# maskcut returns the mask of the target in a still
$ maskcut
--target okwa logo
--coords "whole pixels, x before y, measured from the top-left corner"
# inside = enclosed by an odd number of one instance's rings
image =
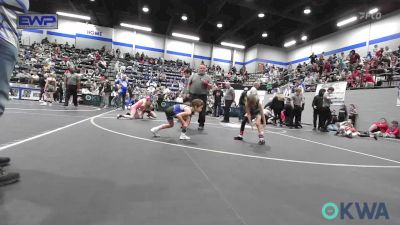
[[[363,202],[362,203],[358,202],[342,202],[338,205],[332,202],[328,202],[323,205],[322,210],[322,217],[327,220],[333,220],[337,218],[341,220],[352,220],[356,219],[363,220],[389,220],[389,214],[385,203],[381,202],[375,202],[371,203]]]

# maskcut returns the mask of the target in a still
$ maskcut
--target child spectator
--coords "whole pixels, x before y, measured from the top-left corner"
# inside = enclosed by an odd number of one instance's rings
[[[382,134],[383,137],[388,138],[399,138],[400,131],[398,127],[398,121],[392,121],[391,124],[392,124],[391,127],[388,128],[385,133]]]
[[[349,119],[351,119],[354,127],[356,127],[356,120],[358,113],[356,108],[354,104],[350,104],[349,111]]]

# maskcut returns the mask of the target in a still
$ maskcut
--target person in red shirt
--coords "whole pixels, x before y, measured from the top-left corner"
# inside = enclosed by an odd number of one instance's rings
[[[361,66],[357,66],[356,70],[354,71],[353,72],[351,76],[347,79],[348,83],[348,86],[353,87],[353,88],[359,86],[361,78],[361,71],[360,73]]]
[[[331,65],[329,61],[327,60],[325,60],[323,68],[324,73],[327,74],[331,72]]]
[[[385,118],[381,118],[380,120],[374,123],[370,126],[369,131],[371,133],[381,132],[382,133],[386,133],[387,129],[389,128],[388,125],[387,120]]]
[[[363,78],[364,86],[367,87],[374,87],[375,82],[373,77],[372,74],[370,74],[368,70],[364,73]]]
[[[400,131],[398,127],[398,121],[392,121],[392,126],[387,129],[386,132],[382,134],[384,136],[382,137],[389,138],[399,138]]]
[[[354,51],[356,50],[351,50],[349,56],[349,60],[351,72],[360,62],[360,56],[359,54]]]

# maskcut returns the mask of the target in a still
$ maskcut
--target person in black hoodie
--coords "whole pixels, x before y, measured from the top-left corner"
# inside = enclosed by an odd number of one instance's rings
[[[326,91],[325,89],[320,89],[318,95],[315,96],[312,102],[313,112],[313,126],[314,126],[313,130],[316,130],[317,128],[317,117],[319,120],[318,125],[318,129],[320,129],[322,124],[321,119],[321,115],[320,115],[322,107],[323,96]]]
[[[284,97],[281,95],[276,95],[272,100],[272,101],[269,107],[273,110],[274,116],[274,125],[277,125],[277,119],[279,119],[279,125],[282,126],[282,122],[281,113],[284,108]]]

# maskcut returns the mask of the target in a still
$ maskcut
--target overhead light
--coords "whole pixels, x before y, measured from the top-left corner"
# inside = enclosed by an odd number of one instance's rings
[[[304,34],[301,38],[302,41],[306,41],[308,38],[309,37],[305,35]]]
[[[183,21],[186,21],[188,18],[186,14],[183,14],[181,18]]]
[[[245,46],[237,44],[230,43],[226,42],[221,42],[221,45],[235,48],[244,49],[245,47]]]
[[[198,37],[189,35],[178,33],[172,33],[172,36],[177,37],[188,39],[198,41],[201,39]]]
[[[95,0],[90,0],[91,2],[95,2]]]
[[[120,26],[134,29],[139,30],[145,31],[149,31],[149,32],[153,30],[149,27],[147,27],[135,25],[123,23],[120,23]]]
[[[296,44],[296,40],[294,40],[284,43],[284,47],[289,47]]]
[[[337,26],[340,27],[349,23],[353,22],[357,20],[357,18],[358,17],[355,16],[351,17],[347,19],[341,21],[337,23]]]
[[[371,14],[374,14],[378,12],[380,10],[378,8],[374,8],[368,11],[370,12],[367,13]]]
[[[223,26],[223,24],[222,23],[218,23],[217,26],[218,28],[222,28]]]
[[[311,9],[308,7],[306,7],[303,12],[305,12],[303,13],[307,15],[311,13]]]
[[[147,6],[143,6],[142,11],[146,13],[149,12],[149,8]]]
[[[61,16],[69,17],[74,18],[85,20],[90,20],[91,18],[87,16],[80,15],[68,13],[62,12],[57,12],[55,13]]]
[[[259,13],[258,16],[260,18],[262,18],[266,15],[263,13]]]
[[[263,36],[264,38],[268,36],[267,32],[263,32],[262,34],[262,38]]]

